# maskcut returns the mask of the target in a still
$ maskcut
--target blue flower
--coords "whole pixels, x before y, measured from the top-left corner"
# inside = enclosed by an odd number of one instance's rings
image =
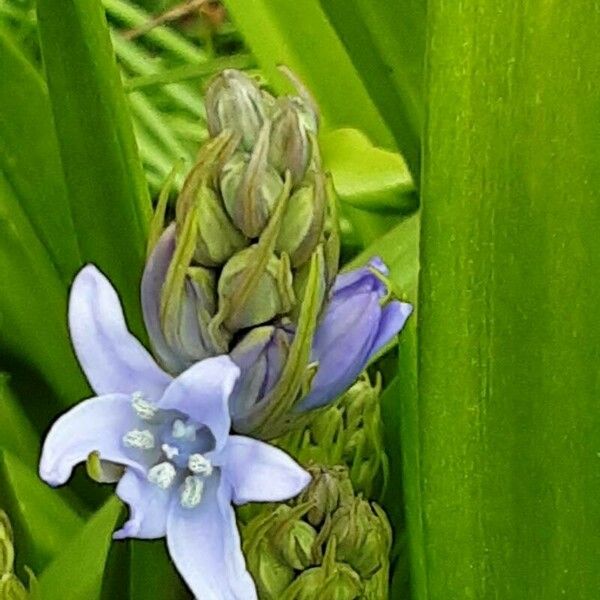
[[[194,594],[203,599],[251,600],[257,598],[254,582],[246,569],[232,505],[253,501],[281,501],[295,496],[308,484],[310,476],[285,453],[267,444],[247,437],[230,435],[229,397],[239,375],[239,369],[226,355],[209,358],[193,365],[175,379],[165,373],[127,329],[118,297],[108,281],[95,267],[87,266],[76,278],[71,293],[69,309],[69,323],[76,354],[87,377],[98,396],[85,400],[60,417],[51,428],[44,443],[39,469],[41,478],[52,486],[62,485],[68,480],[75,465],[85,460],[95,450],[103,460],[125,466],[115,492],[130,508],[130,518],[114,537],[151,539],[165,537],[172,560]]]
[[[324,406],[342,393],[353,383],[372,357],[395,337],[403,327],[412,311],[412,305],[396,300],[389,301],[389,291],[381,275],[387,275],[388,269],[380,258],[373,258],[368,266],[338,275],[334,284],[332,297],[314,336],[311,359],[318,367],[309,392],[297,405],[298,410],[304,411]]]

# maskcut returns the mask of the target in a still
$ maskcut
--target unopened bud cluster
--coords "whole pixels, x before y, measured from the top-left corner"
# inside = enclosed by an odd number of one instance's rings
[[[337,465],[347,465],[354,490],[368,498],[380,498],[386,484],[388,469],[388,460],[385,452],[380,405],[381,379],[378,374],[373,384],[365,371],[354,385],[334,404],[320,413],[303,427],[289,433],[276,441],[279,446],[297,458],[302,464]]]
[[[14,542],[13,531],[8,517],[4,511],[0,510],[0,600],[26,600],[31,596],[14,572]]]
[[[152,300],[146,301],[145,314],[154,351],[167,369],[175,374],[207,356],[228,353],[245,368],[248,361],[256,371],[269,347],[278,346],[280,373],[271,367],[271,379],[257,371],[244,379],[248,388],[231,401],[235,429],[262,437],[273,437],[274,428],[281,426],[282,417],[268,412],[264,407],[281,406],[278,396],[297,397],[315,372],[308,363],[313,332],[338,268],[339,244],[334,202],[322,167],[316,140],[318,117],[314,105],[303,89],[298,96],[273,97],[240,71],[226,70],[212,81],[205,96],[210,139],[201,150],[197,163],[187,178],[176,204],[175,221],[162,233],[147,266],[142,297],[151,298],[152,287],[159,281],[158,332],[152,329]],[[295,361],[293,374],[283,372],[288,359]],[[262,431],[267,420],[272,431]]]
[[[281,505],[274,511],[267,508],[250,520],[243,530],[244,549],[248,562],[248,567],[256,582],[261,600],[312,600],[316,598],[343,600],[385,600],[387,596],[391,531],[387,518],[379,506],[354,493],[347,469],[343,467],[311,467],[312,482],[292,505]]]

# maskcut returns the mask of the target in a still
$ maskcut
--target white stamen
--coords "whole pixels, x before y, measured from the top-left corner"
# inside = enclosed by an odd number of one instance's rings
[[[200,453],[190,454],[188,461],[188,467],[191,472],[195,474],[207,477],[212,474],[213,468],[211,462]]]
[[[155,416],[158,411],[158,408],[150,402],[146,400],[143,393],[139,391],[137,391],[132,394],[132,405],[135,411],[140,418],[144,420],[151,420]]]
[[[181,493],[180,502],[183,507],[190,509],[196,507],[201,502],[204,483],[201,478],[194,476],[189,476],[185,479]]]
[[[152,483],[164,490],[168,489],[173,483],[176,476],[176,469],[170,462],[162,462],[150,468],[147,475],[147,479]]]
[[[166,444],[162,444],[161,448],[166,457],[171,461],[174,457],[179,455],[179,450],[178,448],[165,443]]]
[[[148,430],[141,430],[135,429],[128,432],[123,436],[122,440],[125,446],[144,450],[148,450],[154,448],[155,442],[153,434]]]
[[[181,419],[177,419],[173,422],[172,433],[173,437],[187,441],[195,441],[196,437],[196,428],[192,425],[186,425]]]

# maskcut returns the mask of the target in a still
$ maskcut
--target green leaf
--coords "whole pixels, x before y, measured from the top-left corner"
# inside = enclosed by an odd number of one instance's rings
[[[0,372],[0,449],[8,451],[19,457],[24,464],[33,469],[37,468],[39,438],[23,411],[21,406],[9,387],[9,375]]]
[[[69,201],[83,260],[97,264],[119,290],[136,333],[142,332],[139,302],[139,281],[144,262],[145,236],[150,213],[150,205],[142,168],[138,155],[127,104],[113,52],[102,6],[95,0],[39,0],[37,4],[38,26],[51,103],[59,142]]]
[[[66,324],[66,291],[45,248],[39,240],[21,209],[21,202],[0,170],[0,272],[2,276],[2,292],[0,296],[0,330],[1,364],[6,368],[9,357],[25,361],[28,366],[39,372],[58,394],[63,403],[71,403],[86,393],[87,387],[75,360],[69,340]]]
[[[225,4],[258,61],[269,82],[281,91],[290,89],[277,69],[277,65],[285,65],[297,74],[316,99],[322,113],[327,128],[350,126],[363,130],[377,145],[392,149],[394,143],[391,135],[363,84],[357,71],[332,27],[317,0],[254,0],[250,4],[245,0],[226,0]]]
[[[397,144],[407,161],[413,173],[418,174],[420,151],[421,128],[423,120],[422,75],[425,48],[426,2],[422,0],[386,0],[380,3],[369,0],[320,0],[321,5],[340,38],[370,96],[395,138]]]
[[[67,598],[71,600],[93,600],[99,598],[101,591],[103,575],[109,548],[112,541],[112,534],[122,510],[122,504],[114,495],[91,518],[70,541],[63,550],[42,573],[39,578],[40,596],[43,600],[63,600]]]
[[[79,251],[70,212],[46,87],[41,77],[4,31],[0,30],[0,138],[0,168],[19,197],[21,206],[38,237],[42,242],[63,280],[67,283],[80,264]]]
[[[600,12],[596,3],[539,1],[500,4],[491,0],[465,2],[430,1],[428,71],[429,109],[424,145],[420,299],[418,326],[418,390],[403,399],[406,410],[402,440],[406,464],[409,511],[413,536],[413,578],[416,600],[440,598],[493,598],[596,599],[600,588],[600,541],[599,377],[600,221],[600,64],[597,53]]]
[[[331,172],[337,195],[343,202],[360,209],[381,214],[404,214],[412,212],[416,209],[418,202],[412,179],[405,162],[399,154],[373,146],[362,132],[354,129],[338,129],[321,135],[320,145],[324,167]]]
[[[8,513],[14,526],[16,538],[25,561],[35,572],[39,572],[53,557],[63,550],[64,546],[82,525],[82,519],[67,501],[73,498],[67,493],[61,493],[49,487],[39,478],[37,471],[27,466],[11,453],[3,451],[0,455],[0,504]]]

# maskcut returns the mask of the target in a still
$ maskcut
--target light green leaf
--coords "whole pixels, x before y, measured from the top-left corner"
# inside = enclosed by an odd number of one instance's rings
[[[70,204],[83,261],[96,263],[109,277],[122,296],[134,329],[139,335],[142,331],[139,302],[139,281],[144,261],[145,238],[150,212],[148,193],[133,134],[130,116],[113,52],[102,6],[97,0],[38,0],[37,5],[39,35]]]
[[[399,154],[373,146],[363,133],[355,129],[338,129],[321,135],[320,144],[324,167],[331,172],[336,192],[342,201],[362,210],[386,214],[405,214],[415,210],[418,202],[412,179],[405,162]]]
[[[301,2],[294,0],[226,0],[225,4],[263,70],[269,82],[280,90],[291,90],[277,69],[277,65],[285,65],[295,72],[314,95],[323,115],[326,127],[354,127],[362,130],[378,145],[388,148],[394,147],[393,139],[351,61],[317,0],[305,0]]]
[[[0,504],[9,514],[14,527],[20,550],[26,559],[26,563],[37,572],[41,569],[56,555],[61,552],[68,541],[82,526],[82,518],[66,501],[73,498],[67,493],[62,493],[47,486],[39,477],[36,469],[31,469],[11,453],[3,451],[0,455]]]
[[[26,214],[37,236],[41,240],[63,281],[67,283],[80,264],[79,251],[71,217],[46,87],[41,77],[4,31],[0,30],[0,141],[0,167],[20,199],[20,206]]]
[[[380,3],[369,0],[320,0],[320,3],[342,42],[369,94],[395,138],[398,147],[406,159],[413,173],[419,174],[420,143],[423,114],[422,84],[425,47],[426,2],[422,0],[386,0]]]
[[[112,496],[91,518],[70,541],[43,572],[39,578],[40,596],[43,600],[94,600],[100,597],[105,565],[114,530],[122,509],[122,505],[116,496]]]
[[[9,375],[0,372],[0,449],[7,451],[19,457],[24,464],[33,469],[37,468],[39,438],[25,414],[21,406],[9,387]]]
[[[416,600],[445,598],[521,600],[525,598],[596,600],[600,586],[600,482],[599,435],[600,273],[600,63],[597,50],[600,15],[597,3],[534,0],[523,3],[500,3],[490,0],[456,2],[430,1],[428,70],[429,110],[424,145],[420,300],[418,326],[418,390],[403,397],[403,453],[405,457],[408,512],[413,534],[413,581]]]

